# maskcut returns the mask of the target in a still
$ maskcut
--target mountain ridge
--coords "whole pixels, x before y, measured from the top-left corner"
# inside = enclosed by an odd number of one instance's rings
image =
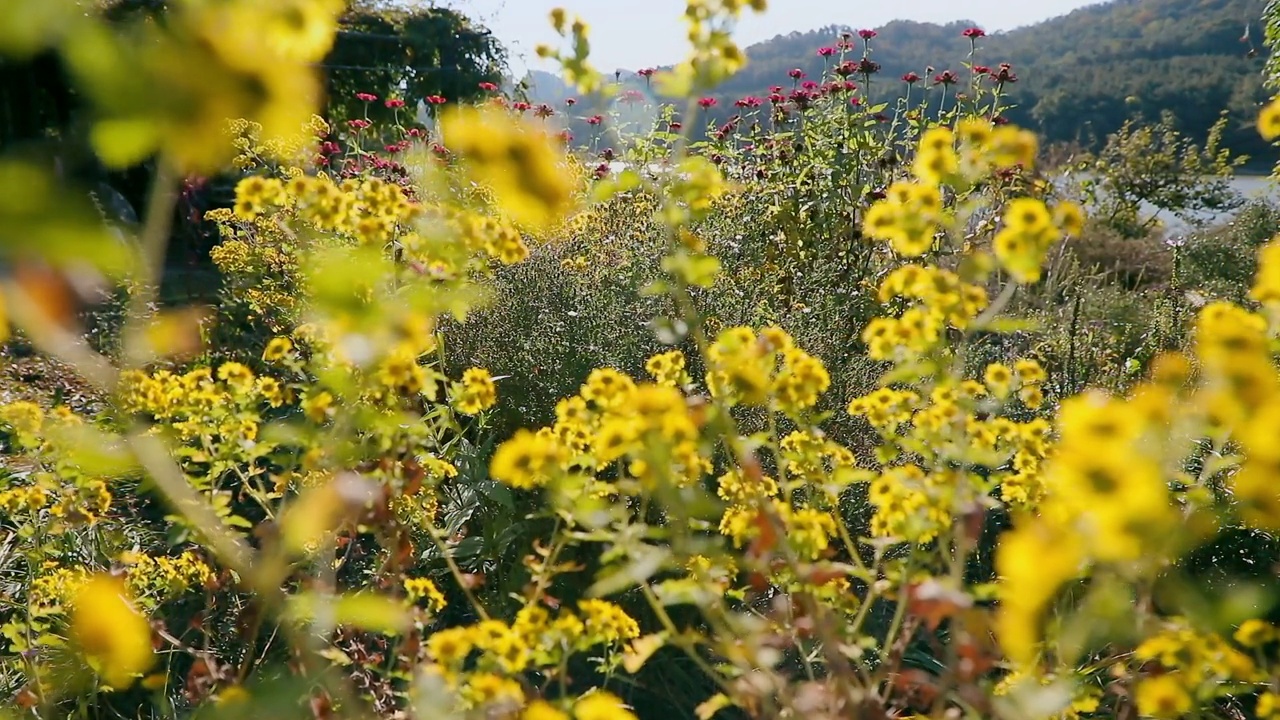
[[[1129,118],[1153,118],[1172,110],[1182,130],[1202,137],[1225,109],[1231,116],[1226,141],[1236,151],[1265,155],[1272,150],[1253,132],[1253,114],[1266,95],[1261,77],[1266,52],[1257,26],[1264,4],[1258,0],[1110,0],[1076,9],[1038,23],[992,33],[980,39],[974,63],[992,66],[1009,61],[1020,79],[1010,90],[1015,105],[1008,119],[1039,131],[1049,141],[1093,146]],[[878,35],[870,41],[870,55],[883,69],[870,80],[889,100],[900,92],[902,74],[915,71],[927,82],[926,69],[964,71],[970,43],[959,34],[973,22],[936,23],[896,19],[875,29]],[[789,85],[788,71],[796,67],[816,78],[827,61],[815,54],[819,47],[835,45],[840,33],[857,29],[830,24],[813,30],[783,33],[745,48],[749,64],[715,91],[719,113],[728,116],[737,97],[766,94],[770,85]],[[552,73],[530,72],[533,100],[557,104],[573,94]],[[646,88],[632,70],[619,70],[621,82],[628,88]],[[855,36],[855,59],[864,47]]]

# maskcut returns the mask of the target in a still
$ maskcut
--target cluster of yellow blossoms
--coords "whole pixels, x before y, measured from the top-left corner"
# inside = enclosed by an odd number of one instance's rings
[[[1111,568],[1141,575],[1152,574],[1177,557],[1214,526],[1204,513],[1211,512],[1213,469],[1196,475],[1168,470],[1196,451],[1195,444],[1175,444],[1176,438],[1205,437],[1215,447],[1225,447],[1229,439],[1242,450],[1237,466],[1223,465],[1233,510],[1248,527],[1280,529],[1280,496],[1273,485],[1279,465],[1275,442],[1280,381],[1271,353],[1278,327],[1274,323],[1277,296],[1272,287],[1280,256],[1278,239],[1261,251],[1261,265],[1252,295],[1264,302],[1265,315],[1225,302],[1213,302],[1201,309],[1195,327],[1195,357],[1172,353],[1156,359],[1149,379],[1122,399],[1092,392],[1062,402],[1058,415],[1059,440],[1042,473],[1046,496],[1035,517],[1027,516],[1001,538],[997,561],[1002,580],[999,632],[1007,654],[1018,663],[1036,659],[1047,610],[1061,587],[1077,577]],[[1163,676],[1150,687],[1169,686],[1175,677]]]
[[[578,602],[578,613],[563,609],[554,616],[543,607],[530,605],[519,611],[510,625],[498,620],[484,620],[474,625],[454,627],[435,631],[426,640],[427,653],[433,662],[428,671],[442,676],[470,707],[491,707],[498,703],[521,707],[526,697],[518,676],[524,672],[558,667],[573,654],[599,646],[607,646],[617,653],[627,641],[639,638],[639,625],[620,607],[603,600],[589,599]]]
[[[887,241],[896,254],[915,258],[942,247],[948,217],[943,208],[941,187],[946,184],[958,191],[968,189],[995,171],[1031,169],[1039,145],[1034,134],[1011,126],[994,127],[991,122],[980,118],[966,118],[953,130],[946,126],[931,128],[922,135],[913,164],[914,182],[899,181],[889,186],[885,197],[868,208],[862,224],[868,237]],[[992,240],[993,254],[1013,279],[1023,284],[1038,281],[1046,252],[1065,235],[1078,235],[1083,227],[1083,214],[1079,207],[1066,201],[1049,208],[1043,200],[1029,197],[1014,199],[1006,206],[1001,229]]]
[[[988,295],[982,286],[964,282],[953,272],[927,266],[908,264],[894,270],[880,283],[877,298],[884,304],[899,302],[907,306],[899,317],[879,317],[871,320],[861,336],[867,346],[868,357],[878,360],[905,360],[923,355],[939,347],[946,339],[945,331],[949,326],[962,331],[988,306]]]
[[[820,395],[830,387],[830,377],[822,363],[797,346],[786,332],[777,327],[764,328],[758,334],[750,328],[739,327],[726,330],[718,336],[707,352],[708,371],[706,379],[707,387],[713,396],[721,398],[731,406],[766,406],[772,404],[772,408],[794,417],[816,405]]]

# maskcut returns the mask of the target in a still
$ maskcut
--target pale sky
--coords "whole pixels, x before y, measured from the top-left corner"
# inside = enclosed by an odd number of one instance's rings
[[[486,24],[510,50],[512,69],[518,73],[529,67],[548,69],[533,53],[538,42],[555,43],[558,39],[547,20],[550,9],[560,6],[583,17],[591,28],[593,65],[607,72],[618,68],[631,69],[672,64],[682,58],[686,49],[681,15],[685,5],[684,0],[437,0],[438,4],[455,7]],[[768,12],[761,16],[748,13],[735,35],[743,46],[795,31],[806,31],[833,24],[858,28],[878,26],[896,18],[944,23],[959,20],[971,20],[990,32],[1015,28],[1066,13],[1100,0],[909,0],[770,0]]]

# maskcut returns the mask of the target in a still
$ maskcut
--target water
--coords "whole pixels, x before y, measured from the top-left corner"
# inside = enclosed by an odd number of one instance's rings
[[[1280,185],[1264,175],[1237,175],[1229,183],[1231,188],[1246,202],[1258,199],[1269,199],[1275,202],[1280,202]],[[1179,232],[1188,230],[1192,226],[1167,212],[1161,212],[1159,218],[1169,232]],[[1209,225],[1229,220],[1239,209],[1222,212],[1207,212],[1197,216],[1199,220]],[[1155,210],[1149,206],[1144,206],[1144,212],[1149,213]]]

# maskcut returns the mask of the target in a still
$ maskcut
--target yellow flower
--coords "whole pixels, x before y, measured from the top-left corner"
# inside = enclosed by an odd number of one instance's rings
[[[604,691],[597,691],[578,700],[573,709],[575,720],[638,720],[636,715],[629,711],[619,697]]]
[[[536,228],[550,227],[566,215],[573,202],[574,189],[571,178],[564,170],[565,161],[555,141],[542,129],[527,123],[518,122],[506,113],[494,108],[467,108],[454,108],[441,119],[441,130],[446,146],[456,154],[474,180],[491,187],[501,209],[515,222]]]
[[[1280,137],[1280,98],[1274,99],[1263,108],[1258,117],[1257,124],[1258,131],[1265,140],[1270,141]]]
[[[1014,376],[1013,372],[1007,365],[1000,363],[993,363],[988,365],[984,373],[985,382],[992,395],[1000,399],[1007,397],[1012,387]]]
[[[147,671],[154,663],[150,626],[146,618],[135,609],[126,598],[126,587],[121,579],[100,574],[90,579],[76,591],[73,601],[73,612],[71,620],[71,636],[90,664],[113,689],[123,689],[132,684],[135,678]]]
[[[455,627],[436,631],[427,638],[426,643],[427,650],[430,656],[443,666],[453,668],[460,666],[470,653],[475,644],[469,628]]]
[[[492,459],[490,473],[496,479],[519,489],[530,489],[546,484],[560,468],[566,454],[553,437],[547,434],[520,430],[510,439],[499,446]]]
[[[224,381],[231,390],[238,393],[247,392],[253,387],[254,373],[246,366],[237,362],[228,362],[223,364],[218,368],[217,375],[218,379]]]
[[[1260,720],[1280,720],[1280,694],[1269,690],[1259,694],[1255,708],[1254,716]]]
[[[581,390],[582,397],[600,407],[607,408],[617,407],[626,401],[632,394],[636,386],[632,379],[612,368],[599,368],[591,372]]]
[[[407,578],[402,582],[410,602],[415,603],[426,600],[427,608],[436,613],[443,610],[447,603],[446,599],[433,582],[426,578]]]
[[[334,397],[327,391],[322,391],[313,394],[309,393],[302,403],[302,409],[307,418],[316,423],[322,423],[326,421],[331,413],[333,408]]]
[[[265,362],[278,362],[288,356],[293,351],[293,343],[288,337],[277,337],[269,341],[265,349],[262,357]]]
[[[1053,212],[1055,224],[1066,234],[1075,237],[1079,237],[1084,227],[1085,216],[1083,210],[1075,203],[1067,201],[1056,205]]]
[[[1255,275],[1254,283],[1249,295],[1254,301],[1264,304],[1280,302],[1280,236],[1269,242],[1260,249],[1258,255],[1258,269]]]
[[[528,705],[525,709],[522,716],[522,720],[570,720],[570,716],[566,713],[556,708],[543,700],[538,700]]]
[[[1247,648],[1255,648],[1268,643],[1276,639],[1276,629],[1265,621],[1258,619],[1250,619],[1241,624],[1234,634],[1234,639],[1241,645]]]
[[[1193,707],[1193,699],[1184,684],[1184,680],[1179,673],[1168,673],[1146,678],[1138,682],[1135,692],[1137,707],[1140,715],[1156,718],[1177,718],[1190,713]]]
[[[493,406],[496,402],[496,387],[491,375],[487,370],[480,368],[471,368],[464,371],[458,394],[454,397],[454,402],[459,411],[465,414],[474,415]]]

